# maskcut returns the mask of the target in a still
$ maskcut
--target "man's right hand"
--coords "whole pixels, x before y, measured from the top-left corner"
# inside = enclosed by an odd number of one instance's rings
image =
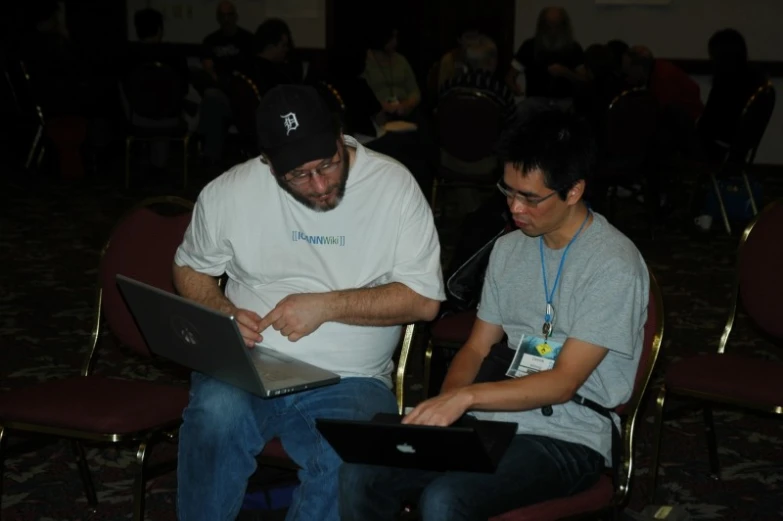
[[[260,327],[262,319],[257,313],[249,310],[236,308],[232,313],[237,321],[241,334],[247,347],[252,349],[257,342],[261,341]]]

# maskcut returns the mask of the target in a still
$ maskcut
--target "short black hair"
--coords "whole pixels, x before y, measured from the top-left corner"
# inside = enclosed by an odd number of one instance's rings
[[[290,47],[293,47],[292,35],[289,27],[284,20],[276,18],[271,18],[266,20],[257,27],[254,38],[254,44],[256,52],[262,52],[269,46],[278,44],[283,38],[283,36],[288,36]]]
[[[367,26],[365,38],[367,47],[372,50],[383,50],[392,38],[397,30],[397,25],[391,20],[381,20]]]
[[[155,36],[157,33],[163,29],[163,15],[155,9],[147,8],[136,12],[134,16],[134,22],[137,38],[140,40]]]
[[[622,61],[624,54],[628,51],[630,47],[624,40],[614,39],[607,42],[606,47],[612,52],[615,63],[615,67],[618,69],[622,69]]]
[[[541,171],[546,186],[557,192],[561,199],[565,200],[569,191],[581,180],[588,182],[592,176],[596,160],[596,147],[594,135],[588,123],[584,119],[561,110],[543,109],[513,123],[502,135],[498,145],[498,156],[503,164],[511,164],[525,175],[537,169]]]
[[[720,69],[735,72],[741,72],[747,67],[748,53],[746,42],[742,34],[734,29],[728,28],[715,32],[710,39],[708,44],[708,48],[710,56],[718,65]]]

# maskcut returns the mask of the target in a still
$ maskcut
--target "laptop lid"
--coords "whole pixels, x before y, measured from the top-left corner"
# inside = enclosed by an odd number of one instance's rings
[[[245,346],[235,318],[179,296],[122,275],[116,275],[117,283],[150,349],[153,353],[262,397],[271,397],[339,382],[339,375],[262,346],[249,349]]]
[[[401,415],[378,415],[370,421],[316,419],[316,427],[345,462],[439,471],[464,471],[490,473],[495,471],[500,460],[516,433],[517,425],[513,423],[475,420],[462,422],[446,427],[401,424]]]

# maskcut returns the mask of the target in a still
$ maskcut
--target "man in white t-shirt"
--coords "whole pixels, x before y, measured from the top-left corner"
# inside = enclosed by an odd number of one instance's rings
[[[181,521],[233,519],[240,509],[247,481],[256,469],[255,457],[271,438],[280,438],[287,453],[300,466],[299,485],[288,513],[287,520],[337,520],[337,477],[341,460],[314,428],[314,418],[368,419],[378,412],[395,412],[396,404],[391,388],[392,357],[403,324],[434,318],[445,297],[440,266],[440,246],[429,207],[411,174],[394,160],[366,149],[342,133],[326,103],[313,87],[282,85],[268,91],[257,113],[261,157],[239,164],[206,186],[199,197],[189,229],[175,256],[174,279],[179,293],[200,303],[236,316],[248,349],[260,343],[340,374],[343,378],[339,384],[265,400],[196,372],[192,376],[190,400],[180,432],[178,480],[178,514]],[[223,295],[215,280],[225,273],[229,278]]]

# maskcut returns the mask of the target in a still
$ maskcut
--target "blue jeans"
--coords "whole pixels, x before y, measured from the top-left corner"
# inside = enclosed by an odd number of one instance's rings
[[[405,500],[417,502],[421,521],[479,521],[524,506],[577,493],[593,485],[600,476],[605,464],[603,457],[593,450],[584,446],[541,436],[516,435],[494,474],[459,472],[437,472],[353,464],[345,464],[340,471],[339,509],[342,521],[365,521],[396,520]]]
[[[178,483],[177,511],[181,521],[219,521],[235,519],[242,505],[248,480],[256,469],[256,458],[268,440],[279,437],[287,453],[301,468],[298,474],[300,485],[294,495],[286,521],[313,520],[337,521],[338,474],[342,461],[314,427],[314,419],[325,418],[367,420],[379,412],[396,412],[396,398],[382,381],[371,378],[345,378],[338,384],[269,399],[263,399],[233,386],[194,372],[191,378],[190,402],[184,413],[179,438]]]

